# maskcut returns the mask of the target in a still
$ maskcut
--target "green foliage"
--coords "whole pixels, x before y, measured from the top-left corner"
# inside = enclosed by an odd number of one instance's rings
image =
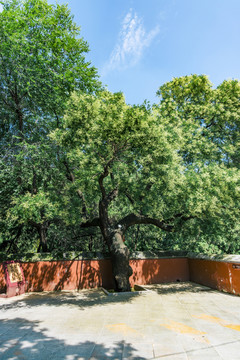
[[[11,134],[16,123],[16,112],[21,110],[23,117],[32,118],[33,123],[29,121],[24,124],[24,132],[31,131],[31,127],[36,121],[36,115],[46,116],[46,114],[60,115],[64,108],[65,101],[73,90],[94,91],[98,85],[96,78],[96,70],[87,63],[84,55],[88,50],[88,45],[79,35],[79,29],[74,22],[66,5],[49,5],[46,0],[13,0],[3,2],[4,6],[0,16],[0,93],[1,113],[7,130],[11,127]],[[11,118],[7,117],[11,112]]]
[[[96,70],[90,63],[85,61],[85,55],[88,51],[88,44],[79,36],[80,32],[73,19],[66,5],[49,5],[46,0],[7,0],[2,2],[3,10],[0,14],[0,152],[0,247],[10,250],[9,246],[23,249],[27,243],[30,248],[37,249],[39,242],[40,224],[46,233],[52,224],[62,223],[62,217],[70,216],[71,210],[64,209],[65,195],[62,190],[67,182],[66,170],[63,164],[65,154],[48,139],[49,132],[57,126],[61,126],[61,121],[67,100],[73,90],[92,93],[100,88]]]
[[[84,194],[87,204],[89,219],[98,215],[98,202],[101,197],[99,178],[107,166],[109,171],[104,180],[105,191],[109,193],[114,189],[118,189],[118,195],[110,205],[109,215],[115,222],[132,212],[159,219],[173,225],[175,230],[172,234],[165,234],[160,230],[154,230],[150,227],[132,230],[128,230],[127,243],[130,248],[138,250],[151,249],[184,249],[215,252],[239,249],[238,245],[234,246],[239,231],[237,225],[239,214],[239,188],[240,172],[235,154],[239,149],[239,97],[239,83],[235,81],[225,82],[214,90],[206,77],[195,75],[176,79],[162,86],[158,92],[160,103],[151,109],[145,106],[131,107],[126,105],[122,94],[112,94],[104,91],[96,97],[91,95],[74,94],[69,102],[64,121],[64,129],[56,130],[51,136],[66,149],[67,156],[73,167],[77,185]],[[224,117],[221,110],[222,106],[230,112]],[[224,88],[227,92],[223,98]]]
[[[175,79],[159,88],[160,102],[156,109],[167,124],[178,136],[181,141],[181,145],[178,152],[184,162],[186,186],[182,200],[187,206],[190,212],[196,216],[177,234],[171,234],[166,237],[172,238],[172,244],[194,251],[225,252],[239,252],[239,232],[238,221],[240,213],[239,201],[240,197],[239,146],[239,124],[240,109],[239,105],[240,85],[239,81],[233,80],[225,81],[214,90],[206,76],[193,75]]]
[[[158,88],[159,103],[151,107],[146,103],[140,106],[127,105],[122,93],[112,93],[102,90],[94,67],[84,59],[89,46],[79,35],[79,29],[75,24],[66,5],[49,5],[46,0],[5,0],[0,15],[0,171],[0,248],[6,252],[36,251],[41,249],[53,251],[105,251],[107,247],[98,228],[85,228],[81,226],[99,217],[99,202],[105,194],[109,201],[107,212],[110,225],[114,227],[126,216],[133,214],[143,218],[157,219],[173,231],[166,232],[151,225],[138,224],[126,230],[126,244],[132,250],[187,250],[203,252],[239,252],[240,156],[239,120],[240,116],[240,82],[235,80],[225,81],[215,89],[206,76],[192,75],[174,79]]]

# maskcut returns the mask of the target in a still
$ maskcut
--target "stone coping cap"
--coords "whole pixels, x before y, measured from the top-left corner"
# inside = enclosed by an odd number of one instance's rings
[[[228,254],[222,254],[208,255],[200,253],[189,252],[187,255],[188,258],[193,259],[207,260],[223,262],[236,263],[240,263],[240,255]]]
[[[132,252],[130,256],[130,259],[134,260],[135,259],[153,259],[166,258],[187,257],[187,251],[146,251],[142,252],[138,251],[136,252]]]
[[[6,256],[6,254],[0,254],[0,263],[8,260],[12,260],[24,262],[52,261],[63,261],[86,260],[99,260],[110,259],[110,255],[106,253],[94,252],[66,252],[61,254],[47,253],[41,253],[35,254],[31,253],[19,255],[13,254]],[[138,251],[139,252],[132,252],[130,256],[130,260],[160,259],[179,258],[184,258],[197,259],[217,261],[224,262],[236,263],[240,263],[240,255],[230,255],[224,254],[208,255],[200,253],[189,252],[185,251],[146,251],[142,252]]]
[[[13,260],[25,262],[50,261],[63,261],[70,260],[68,261],[81,260],[93,260],[110,259],[110,255],[108,253],[94,252],[65,252],[61,253],[42,253],[12,254],[7,256],[6,254],[0,254],[0,263],[9,260]],[[134,252],[130,254],[130,259],[134,260],[135,259],[152,259],[165,258],[186,257],[188,252],[182,251],[161,251],[155,252],[147,251],[145,252]]]

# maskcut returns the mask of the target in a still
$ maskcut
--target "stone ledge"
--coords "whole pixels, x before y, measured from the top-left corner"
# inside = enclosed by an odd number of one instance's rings
[[[66,252],[62,253],[39,253],[13,254],[7,255],[0,252],[0,262],[11,260],[19,261],[27,263],[27,262],[50,261],[52,262],[57,261],[97,260],[111,259],[109,253],[92,252]],[[200,253],[189,252],[185,251],[146,251],[142,252],[132,252],[130,256],[130,260],[141,260],[181,258],[198,259],[216,261],[234,263],[240,263],[240,255],[229,254],[224,254],[208,255]]]
[[[240,263],[240,255],[221,254],[210,255],[200,254],[202,253],[196,254],[198,253],[189,252],[187,255],[188,258],[191,259],[207,260],[214,261],[222,262],[235,263]]]
[[[179,250],[180,251],[146,251],[142,252],[138,251],[134,252],[131,253],[130,258],[131,260],[140,259],[153,259],[172,258],[183,258],[187,257],[187,251],[183,251]]]
[[[50,261],[61,261],[88,260],[95,260],[106,259],[110,258],[109,254],[102,253],[98,252],[72,252],[56,253],[52,252],[54,253],[37,253],[15,254],[10,254],[8,255],[4,254],[0,254],[0,262],[2,262],[10,260],[16,260],[23,262],[27,262]]]
[[[110,255],[108,253],[94,252],[64,252],[62,253],[58,252],[52,253],[37,253],[15,254],[10,254],[8,255],[4,254],[0,254],[0,263],[9,260],[16,260],[24,262],[52,261],[85,260],[93,260],[110,259]],[[148,251],[143,252],[132,252],[130,256],[130,260],[141,259],[150,259],[167,258],[186,257],[188,252],[184,251],[160,251],[156,252]]]

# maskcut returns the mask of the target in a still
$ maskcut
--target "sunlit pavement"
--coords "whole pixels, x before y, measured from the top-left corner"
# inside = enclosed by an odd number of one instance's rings
[[[146,286],[149,291],[143,293],[121,294],[117,296],[107,296],[100,290],[87,290],[76,292],[34,293],[7,299],[0,299],[0,359],[64,359],[68,360],[83,359],[174,359],[178,360],[187,359],[240,359],[240,297],[221,293],[193,283],[170,284]]]

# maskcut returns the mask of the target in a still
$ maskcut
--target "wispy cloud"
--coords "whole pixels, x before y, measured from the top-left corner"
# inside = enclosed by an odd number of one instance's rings
[[[143,22],[143,19],[138,16],[131,8],[122,22],[121,29],[119,34],[117,43],[110,56],[109,61],[105,65],[103,71],[104,74],[116,69],[121,70],[134,65],[138,62],[143,55],[145,49],[150,46],[153,40],[157,35],[159,33],[160,29],[158,25],[150,31],[146,32]]]

